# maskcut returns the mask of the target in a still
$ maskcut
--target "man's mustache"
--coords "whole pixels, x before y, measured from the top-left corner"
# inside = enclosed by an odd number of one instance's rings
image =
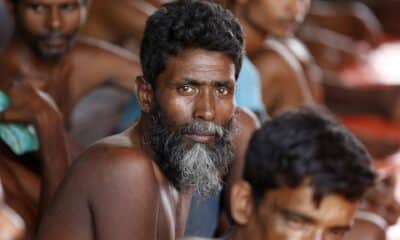
[[[183,134],[204,135],[212,135],[216,136],[220,138],[224,136],[226,131],[227,131],[227,127],[221,126],[213,122],[201,120],[196,120],[192,123],[187,123],[180,127],[178,131],[183,135]]]

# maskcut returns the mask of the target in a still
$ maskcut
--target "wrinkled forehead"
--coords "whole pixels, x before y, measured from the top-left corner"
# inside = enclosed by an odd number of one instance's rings
[[[164,70],[160,75],[158,79],[160,81],[179,81],[185,79],[189,79],[205,83],[210,83],[222,81],[228,81],[234,84],[235,82],[235,76],[236,70],[235,65],[231,58],[224,53],[215,51],[211,51],[194,48],[188,48],[179,53],[178,55],[169,57]]]

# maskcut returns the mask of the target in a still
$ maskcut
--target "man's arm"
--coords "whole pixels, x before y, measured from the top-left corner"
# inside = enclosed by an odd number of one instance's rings
[[[290,63],[298,60],[292,59],[295,61],[286,61],[283,57],[272,51],[265,50],[264,53],[258,55],[253,61],[260,73],[262,83],[261,86],[263,102],[267,112],[273,116],[285,109],[296,108],[305,105],[313,103],[312,97],[309,86],[299,63],[293,66]]]
[[[43,218],[39,228],[38,240],[57,239],[64,240],[68,239],[85,240],[93,239],[108,240],[156,239],[157,233],[157,215],[159,207],[159,189],[151,161],[138,151],[121,147],[111,147],[104,144],[100,144],[93,147],[84,153],[80,158],[76,160],[56,195],[55,200]]]
[[[40,211],[46,208],[63,177],[68,166],[68,155],[62,115],[57,108],[48,95],[41,92],[26,84],[17,84],[6,91],[10,98],[11,106],[6,110],[0,114],[0,120],[3,122],[33,124],[35,128],[39,141],[40,147],[38,152],[38,156],[41,166],[41,182]]]

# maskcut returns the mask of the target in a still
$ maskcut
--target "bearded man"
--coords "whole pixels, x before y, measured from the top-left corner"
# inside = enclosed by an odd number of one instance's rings
[[[118,135],[107,138],[90,147],[86,152],[77,159],[67,175],[40,225],[37,239],[150,239],[172,240],[183,236],[192,191],[205,195],[221,190],[222,180],[227,171],[234,152],[235,157],[242,156],[247,141],[250,118],[241,110],[237,109],[234,102],[235,84],[240,69],[243,56],[243,33],[238,22],[229,11],[216,4],[205,1],[182,0],[165,5],[148,19],[141,47],[141,63],[144,76],[137,78],[137,98],[142,110],[141,117],[133,127]],[[236,162],[230,171],[230,176],[240,176],[242,165]],[[233,149],[233,141],[237,145]],[[233,133],[232,129],[239,129]]]

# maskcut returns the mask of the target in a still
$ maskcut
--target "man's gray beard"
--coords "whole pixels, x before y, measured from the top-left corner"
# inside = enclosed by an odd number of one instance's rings
[[[206,196],[221,189],[223,184],[222,179],[227,172],[228,168],[233,156],[232,142],[230,136],[232,125],[232,119],[225,127],[217,126],[215,123],[198,120],[192,124],[186,124],[175,131],[169,130],[162,122],[158,113],[155,110],[151,117],[152,121],[150,129],[150,143],[153,149],[158,155],[156,161],[163,172],[179,191],[193,190],[201,195]],[[190,131],[216,131],[216,143],[212,144],[199,143],[182,137]]]

